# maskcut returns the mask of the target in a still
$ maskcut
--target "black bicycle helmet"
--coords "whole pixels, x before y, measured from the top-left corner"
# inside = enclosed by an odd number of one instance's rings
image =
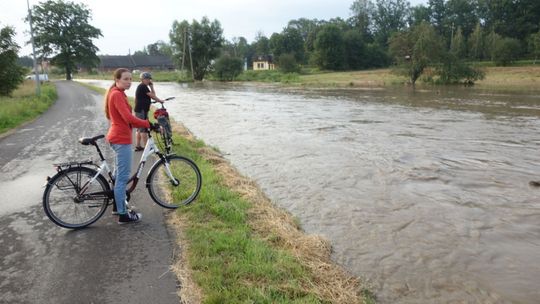
[[[152,79],[152,77],[151,73],[147,72],[144,72],[140,74],[140,79]]]

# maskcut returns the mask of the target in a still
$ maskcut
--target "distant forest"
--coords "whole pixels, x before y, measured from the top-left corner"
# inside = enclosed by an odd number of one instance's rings
[[[427,5],[411,6],[409,2],[404,0],[355,0],[351,6],[351,17],[347,19],[338,18],[323,20],[301,18],[289,21],[280,33],[272,33],[269,38],[260,32],[251,44],[243,36],[222,43],[222,51],[232,56],[247,59],[249,67],[254,56],[272,54],[278,64],[281,58],[290,61],[291,57],[299,64],[312,66],[332,70],[354,70],[389,66],[400,60],[390,47],[400,34],[413,31],[422,24],[427,24],[433,28],[444,49],[451,51],[461,59],[473,61],[494,61],[499,65],[505,65],[521,59],[536,60],[540,53],[540,0],[429,0]],[[138,53],[173,55],[175,47],[160,41],[148,46]]]
[[[183,33],[191,32],[191,47],[195,48],[197,43],[202,43],[200,51],[193,50],[193,62],[197,63],[196,56],[205,50],[205,45],[219,48],[217,52],[211,52],[214,59],[224,55],[235,58],[251,67],[253,58],[262,55],[271,55],[275,63],[287,73],[306,66],[327,70],[357,70],[384,67],[399,64],[406,60],[425,60],[427,65],[437,62],[441,64],[450,57],[460,61],[473,62],[491,61],[498,65],[507,65],[519,60],[530,60],[535,63],[540,54],[540,0],[429,0],[426,5],[411,6],[406,0],[356,0],[350,5],[351,17],[346,19],[338,17],[330,20],[322,20],[301,18],[289,21],[280,33],[272,33],[269,37],[260,32],[250,44],[245,37],[236,37],[229,41],[223,39],[221,25],[217,20],[211,23],[206,17],[200,23],[194,20],[191,25],[186,21],[174,24],[170,32],[171,42],[158,41],[147,46],[134,54],[165,55],[172,57],[179,67],[187,52]],[[20,58],[20,64],[30,65],[30,58]],[[195,41],[201,37],[212,37],[207,41]],[[196,31],[204,33],[196,38]]]

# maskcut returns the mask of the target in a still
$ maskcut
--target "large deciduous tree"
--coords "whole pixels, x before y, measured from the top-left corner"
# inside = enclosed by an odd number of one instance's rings
[[[0,95],[5,96],[11,94],[23,80],[23,75],[24,71],[22,67],[17,64],[17,53],[20,47],[12,40],[15,33],[12,27],[6,26],[0,30]]]
[[[328,24],[323,26],[317,35],[314,45],[315,49],[314,56],[314,61],[320,68],[330,70],[341,70],[345,68],[345,48],[343,35],[338,26],[334,24]]]
[[[390,52],[394,57],[398,65],[404,73],[409,77],[411,84],[415,84],[416,81],[422,74],[427,67],[436,63],[440,60],[443,49],[442,42],[440,37],[432,26],[425,22],[409,30],[400,32],[392,36],[390,40]]]
[[[367,40],[371,38],[373,22],[373,18],[375,14],[375,6],[371,0],[355,0],[350,8],[352,15],[352,22],[354,26],[359,32],[362,36],[362,40]]]
[[[177,62],[184,61],[189,69],[193,66],[193,75],[195,80],[203,80],[206,73],[210,71],[212,60],[216,59],[220,53],[220,50],[224,41],[222,34],[223,32],[219,21],[215,20],[211,22],[207,17],[203,17],[200,23],[195,20],[190,24],[185,20],[181,22],[174,21],[170,35],[171,43],[174,47],[175,51],[174,56]],[[190,65],[188,60],[192,60]]]
[[[536,64],[536,62],[538,58],[540,55],[540,31],[538,31],[530,36],[528,41],[530,50],[532,55],[534,56],[534,60],[533,64]]]
[[[72,73],[79,65],[90,68],[99,65],[99,59],[96,54],[98,48],[94,45],[92,40],[102,36],[101,31],[90,24],[91,16],[91,11],[84,4],[80,4],[58,0],[57,1],[49,0],[33,7],[32,14],[32,19],[35,39],[35,44],[37,51],[41,56],[46,57],[52,56],[52,64],[64,68],[67,80],[72,80]]]
[[[406,28],[410,13],[410,5],[408,1],[402,0],[378,0],[376,4],[376,9],[373,18],[375,31],[374,35],[377,42],[382,45],[387,45],[389,37],[394,33],[404,30]]]

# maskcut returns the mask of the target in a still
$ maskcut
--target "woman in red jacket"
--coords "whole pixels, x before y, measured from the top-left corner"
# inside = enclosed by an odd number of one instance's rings
[[[124,92],[130,88],[132,81],[132,76],[129,70],[121,67],[114,72],[114,83],[109,89],[106,95],[105,102],[105,112],[106,116],[110,121],[110,128],[106,137],[115,153],[116,159],[114,171],[116,175],[114,189],[114,195],[117,212],[119,216],[118,223],[122,224],[131,222],[135,222],[141,219],[142,215],[127,209],[125,204],[126,196],[126,188],[131,172],[132,150],[132,128],[136,127],[141,128],[150,128],[150,123],[146,120],[142,120],[132,115],[132,109]]]

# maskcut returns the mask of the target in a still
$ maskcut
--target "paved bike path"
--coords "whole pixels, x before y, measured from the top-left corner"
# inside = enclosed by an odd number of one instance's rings
[[[76,231],[60,228],[47,219],[43,211],[41,201],[46,176],[54,174],[53,163],[71,160],[98,159],[94,148],[80,145],[77,141],[78,137],[105,134],[108,125],[103,113],[103,96],[73,82],[61,81],[56,83],[58,94],[58,101],[38,119],[0,140],[0,303],[179,303],[176,277],[170,270],[174,252],[173,234],[168,231],[164,222],[164,215],[170,212],[154,204],[141,183],[130,200],[143,214],[142,222],[128,225],[118,225],[108,209],[106,214],[89,228]],[[100,141],[109,163],[112,165],[111,150],[105,142]],[[140,157],[139,152],[134,154],[134,168]]]

